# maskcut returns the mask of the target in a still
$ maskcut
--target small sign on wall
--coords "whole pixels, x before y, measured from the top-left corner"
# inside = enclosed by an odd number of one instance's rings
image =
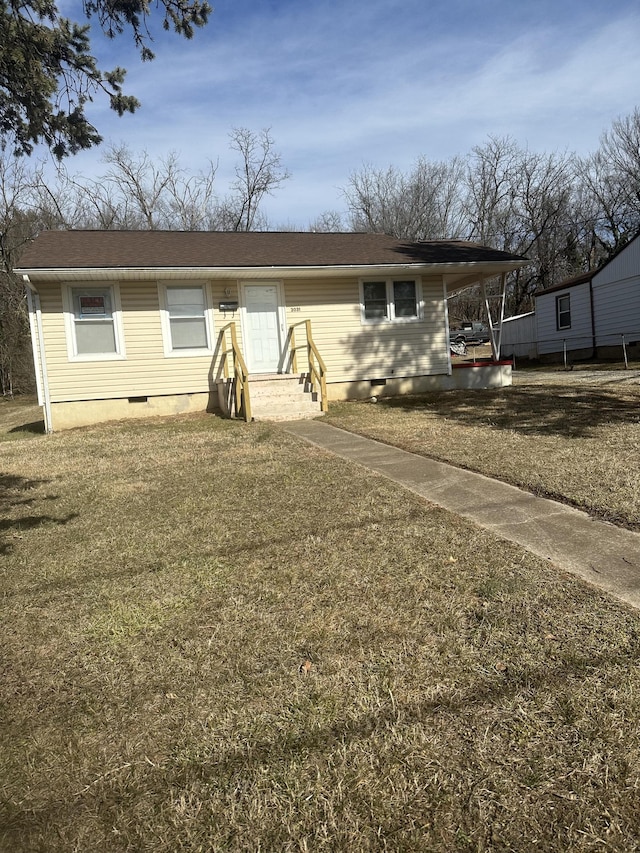
[[[105,297],[102,295],[82,296],[79,297],[81,316],[92,315],[101,315],[103,316],[107,313],[105,303]]]

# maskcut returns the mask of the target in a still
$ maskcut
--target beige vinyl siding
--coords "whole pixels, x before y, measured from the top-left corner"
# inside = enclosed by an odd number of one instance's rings
[[[110,360],[69,360],[63,311],[62,288],[60,284],[39,284],[51,397],[52,402],[110,399],[148,396],[203,393],[214,390],[215,381],[222,371],[220,332],[227,323],[235,322],[239,343],[243,350],[241,311],[224,315],[218,309],[218,303],[240,300],[239,281],[211,281],[209,292],[214,316],[213,355],[165,357],[157,281],[120,281],[119,288],[126,358]],[[287,326],[310,319],[315,342],[327,366],[327,381],[336,382],[443,374],[449,371],[442,278],[422,279],[423,319],[413,322],[366,325],[361,322],[359,278],[355,277],[341,278],[293,279],[282,282]],[[304,348],[299,356],[299,370],[307,369]],[[297,330],[297,343],[305,343],[304,326]],[[90,281],[94,287],[109,283]]]
[[[51,396],[52,402],[208,392],[213,355],[165,357],[164,352],[157,282],[136,281],[119,283],[126,359],[69,361],[62,301],[62,286],[58,284],[39,284]],[[223,281],[212,283],[210,291],[214,317],[213,348],[224,319],[216,307],[224,299],[236,299],[236,283]],[[231,288],[233,296],[225,297],[224,288]]]
[[[286,317],[288,325],[310,319],[314,340],[326,364],[328,382],[341,382],[362,379],[415,376],[448,372],[445,311],[442,280],[438,278],[422,280],[423,319],[415,322],[363,325],[361,321],[359,278],[324,280],[291,280],[285,282]],[[297,341],[304,340],[304,328],[297,331]]]

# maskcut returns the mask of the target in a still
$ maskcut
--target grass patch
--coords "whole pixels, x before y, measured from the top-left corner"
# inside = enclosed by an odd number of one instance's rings
[[[348,430],[517,485],[539,495],[555,498],[603,518],[633,529],[640,529],[640,390],[640,379],[630,380],[624,372],[611,373],[607,383],[591,372],[539,373],[534,371],[515,375],[513,387],[491,390],[441,392],[414,398],[382,399],[376,406],[368,403],[333,403],[327,421]]]
[[[31,435],[44,435],[44,424],[42,408],[38,406],[34,397],[21,395],[14,398],[0,398],[0,442],[22,439]]]
[[[4,519],[0,590],[3,643],[0,688],[0,850],[33,851],[388,850],[633,850],[640,832],[640,615],[507,543],[361,469],[264,424],[247,425],[204,416],[184,416],[79,430],[0,445]]]

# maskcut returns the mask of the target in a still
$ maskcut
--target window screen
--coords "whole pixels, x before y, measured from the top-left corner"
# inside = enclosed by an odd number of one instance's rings
[[[208,348],[208,342],[205,313],[206,307],[203,287],[166,287],[166,300],[171,336],[171,346],[173,350]]]

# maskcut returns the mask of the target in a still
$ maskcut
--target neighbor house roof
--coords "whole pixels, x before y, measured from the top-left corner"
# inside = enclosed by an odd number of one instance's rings
[[[640,230],[632,236],[598,268],[568,279],[534,294],[535,297],[563,289],[567,289],[583,283],[586,283],[594,279],[598,276],[621,254],[636,240],[640,238]]]
[[[589,282],[598,270],[591,270],[591,271],[566,279],[543,290],[539,291],[534,294],[534,297],[545,295],[552,292],[571,288]]]

